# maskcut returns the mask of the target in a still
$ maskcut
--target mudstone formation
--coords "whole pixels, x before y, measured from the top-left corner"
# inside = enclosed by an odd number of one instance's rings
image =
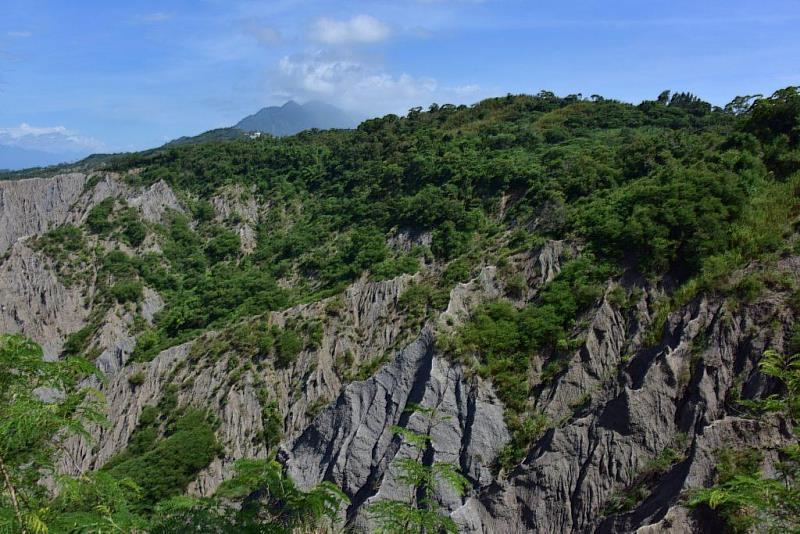
[[[412,453],[391,430],[394,425],[422,431],[423,417],[405,410],[410,403],[435,408],[447,418],[434,428],[428,460],[456,463],[471,483],[463,498],[442,491],[438,499],[464,533],[537,532],[702,532],[702,519],[685,507],[685,494],[711,481],[715,451],[722,446],[759,447],[774,463],[779,448],[791,441],[791,432],[769,416],[757,421],[739,416],[729,400],[735,388],[749,398],[766,394],[771,386],[755,368],[764,347],[783,347],[780,324],[789,324],[785,293],[768,289],[756,302],[732,308],[723,300],[701,295],[671,314],[653,344],[646,341],[657,300],[665,291],[642,280],[609,280],[605,295],[577,325],[580,342],[565,372],[536,389],[535,408],[555,423],[515,468],[498,474],[492,463],[510,437],[503,418],[504,409],[491,384],[451,360],[441,351],[436,340],[463,323],[478,304],[505,294],[504,282],[495,266],[486,263],[474,279],[451,288],[447,310],[417,327],[408,328],[396,303],[417,273],[375,283],[361,278],[336,297],[272,313],[269,320],[279,325],[298,318],[321,320],[324,335],[316,348],[304,350],[288,369],[265,368],[260,375],[277,402],[284,429],[278,457],[301,486],[308,487],[327,479],[342,488],[352,502],[341,512],[357,530],[371,530],[366,506],[378,499],[396,497],[402,489],[392,460]],[[193,345],[209,342],[215,331],[164,351],[147,363],[127,362],[135,344],[132,310],[118,305],[107,312],[95,343],[101,349],[95,361],[106,379],[98,384],[107,399],[110,425],[93,429],[93,440],[73,439],[60,467],[71,474],[99,467],[128,443],[143,407],[156,403],[169,385],[179,385],[178,404],[210,408],[221,422],[217,434],[225,450],[189,487],[191,494],[210,495],[229,474],[236,458],[265,458],[265,446],[253,437],[263,431],[262,407],[252,375],[231,383],[226,354],[213,362],[194,357]],[[48,358],[57,358],[68,335],[86,325],[95,291],[91,280],[66,285],[49,259],[29,244],[32,238],[65,223],[80,224],[94,205],[111,196],[137,209],[143,220],[159,223],[168,210],[185,210],[179,196],[163,181],[142,189],[129,186],[111,172],[92,182],[86,174],[74,173],[50,178],[0,182],[0,332],[22,332],[42,345]],[[511,267],[527,281],[525,293],[515,298],[521,306],[559,272],[565,258],[580,254],[580,244],[554,241],[511,258]],[[211,199],[219,222],[238,212],[236,227],[245,253],[254,248],[254,226],[266,207],[244,197],[233,187]],[[643,469],[667,447],[678,448],[682,458],[650,485],[648,496],[628,511],[608,513],[610,503],[634,484]],[[335,370],[336,361],[347,353],[355,366],[383,357],[373,376],[346,381]],[[164,304],[157,292],[147,288],[136,311],[150,321]],[[800,257],[789,257],[781,261],[779,271],[797,281],[800,276]],[[389,245],[407,248],[431,237],[399,233]],[[607,297],[616,286],[626,291],[631,304],[623,311]],[[157,251],[159,244],[149,239],[141,247]],[[139,373],[145,379],[134,387],[129,379]]]

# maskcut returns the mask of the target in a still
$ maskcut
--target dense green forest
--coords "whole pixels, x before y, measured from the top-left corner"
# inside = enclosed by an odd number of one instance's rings
[[[693,278],[710,287],[748,259],[785,248],[792,214],[796,212],[800,137],[796,120],[800,98],[796,88],[784,89],[767,98],[741,98],[720,110],[687,93],[668,94],[635,106],[601,98],[557,97],[550,93],[489,99],[470,107],[445,105],[366,121],[354,130],[309,131],[289,138],[263,138],[183,146],[116,158],[111,167],[139,186],[162,180],[186,193],[196,225],[177,213],[166,226],[154,229],[164,237],[163,254],[105,258],[103,265],[117,280],[123,272],[157,289],[169,301],[155,331],[144,333],[136,358],[150,358],[160,349],[241,317],[335,294],[365,270],[380,279],[418,270],[420,261],[452,261],[466,272],[503,246],[523,247],[542,239],[577,239],[607,265],[665,279],[677,286]],[[238,235],[212,222],[213,210],[206,199],[222,187],[234,184],[249,186],[243,193],[275,206],[257,228],[258,243],[252,254],[242,255]],[[108,204],[96,207],[87,223],[91,233],[120,232],[123,241],[136,245],[146,234],[139,222]],[[386,235],[396,229],[433,233],[430,248],[402,255],[386,247]],[[109,293],[118,300],[136,299],[138,287],[134,281]],[[277,285],[280,278],[291,280],[291,284]]]
[[[63,356],[92,358],[90,342],[109,306],[141,300],[144,286],[157,290],[167,303],[152,325],[140,324],[133,361],[149,361],[160,351],[214,329],[234,328],[237,346],[254,355],[273,354],[277,366],[287,366],[301,349],[315,343],[319,333],[314,324],[267,328],[241,320],[336,294],[360,276],[385,279],[429,267],[436,274],[411,287],[399,301],[416,324],[446,305],[450,286],[468,280],[482,265],[501,265],[512,252],[530,249],[553,238],[577,243],[582,253],[567,263],[559,276],[522,308],[502,300],[482,306],[441,348],[494,383],[514,437],[497,462],[499,470],[514,466],[551,422],[529,411],[526,381],[531,351],[546,355],[543,382],[563,371],[575,321],[598,300],[609,277],[638,276],[663,286],[670,297],[659,303],[655,337],[668,312],[702,291],[725,293],[745,301],[758,291],[768,274],[732,281],[729,274],[754,259],[767,263],[800,250],[794,236],[800,208],[800,91],[788,87],[768,97],[742,97],[719,109],[688,93],[664,94],[635,106],[595,96],[510,95],[467,106],[442,105],[369,120],[352,130],[309,131],[287,138],[262,137],[176,146],[112,158],[109,166],[132,186],[145,186],[163,180],[177,190],[190,213],[171,213],[163,226],[141,221],[135,211],[111,199],[92,208],[84,227],[63,226],[37,239],[34,245],[54,259],[68,283],[93,275],[100,290],[88,326],[70,336]],[[143,415],[129,447],[82,484],[80,506],[92,513],[94,502],[85,500],[88,489],[111,483],[120,512],[134,525],[182,520],[186,509],[232,526],[253,520],[258,514],[225,515],[210,501],[182,507],[174,503],[198,469],[208,465],[217,448],[213,418],[203,412],[154,405]],[[239,235],[230,229],[241,215],[231,214],[226,224],[215,223],[211,196],[233,185],[271,208],[258,223],[254,251],[245,254]],[[240,497],[266,480],[274,484],[283,475],[273,463],[244,464],[227,491]],[[321,487],[306,495],[290,485],[297,503],[315,502],[313,520],[329,515],[341,498],[333,488]],[[151,235],[160,241],[160,251],[135,255],[88,246],[90,235],[112,237],[136,250]],[[396,232],[431,233],[431,243],[402,253],[386,244]],[[19,454],[15,466],[30,484],[29,458],[15,449],[1,449],[0,456]],[[797,365],[795,361],[774,375],[785,381],[796,380]],[[74,415],[74,404],[62,423],[50,421],[40,443]],[[51,514],[67,506],[68,491],[50,505]],[[284,525],[311,519],[290,509]],[[14,341],[4,341],[3,355],[11,355]],[[733,476],[719,480],[725,492],[737,491],[727,486]],[[53,381],[76,371],[57,369]],[[11,372],[1,377],[13,382],[23,379]],[[125,494],[125,483],[135,489],[135,499]],[[711,498],[705,494],[694,497],[699,506]],[[202,454],[189,445],[203,442]],[[736,521],[736,506],[725,511]],[[628,295],[617,296],[623,307]]]

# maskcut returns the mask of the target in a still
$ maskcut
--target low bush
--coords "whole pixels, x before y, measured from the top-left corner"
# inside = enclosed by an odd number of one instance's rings
[[[122,280],[111,287],[110,292],[111,295],[118,303],[123,304],[129,302],[137,302],[142,299],[143,290],[143,286],[141,282],[133,280]]]
[[[120,454],[120,458],[111,461],[103,468],[113,476],[120,479],[130,478],[141,488],[142,498],[138,505],[148,511],[164,499],[184,492],[187,486],[201,469],[205,468],[221,450],[212,427],[205,413],[195,410],[188,410],[175,424],[163,438],[157,439],[156,421],[148,417],[136,430],[135,437],[127,449]]]

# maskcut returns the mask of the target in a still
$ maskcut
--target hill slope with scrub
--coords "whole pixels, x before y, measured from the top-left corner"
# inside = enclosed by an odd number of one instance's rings
[[[762,523],[779,532],[797,528],[798,451],[800,316],[800,92],[788,87],[769,97],[739,97],[722,110],[683,92],[632,105],[594,96],[510,95],[467,106],[444,105],[365,121],[354,130],[309,131],[285,138],[259,137],[185,145],[110,158],[97,167],[52,177],[0,182],[0,332],[21,333],[41,345],[48,359],[90,361],[100,372],[70,386],[101,391],[97,418],[84,420],[85,433],[67,435],[52,454],[54,472],[135,488],[124,500],[129,524],[155,532],[174,521],[213,521],[233,530],[259,521],[301,530],[323,518],[362,531],[425,528],[468,532],[701,531],[722,526],[740,532]],[[281,516],[279,486],[318,512],[307,517],[288,505]],[[22,492],[31,480],[23,456],[12,467]],[[15,521],[7,491],[0,504]],[[6,338],[4,347],[19,347],[20,338]]]

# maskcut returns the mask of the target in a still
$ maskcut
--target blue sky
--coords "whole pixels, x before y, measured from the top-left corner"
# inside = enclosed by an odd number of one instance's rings
[[[228,125],[266,105],[281,104],[288,99],[325,101],[367,115],[405,112],[409,107],[437,102],[470,103],[488,96],[551,90],[559,94],[596,94],[633,102],[655,97],[662,89],[687,90],[721,106],[737,95],[763,93],[800,82],[800,1],[709,0],[635,1],[401,0],[387,1],[277,0],[112,1],[0,0],[0,139],[40,149],[79,152],[133,150],[158,145],[170,139]]]

